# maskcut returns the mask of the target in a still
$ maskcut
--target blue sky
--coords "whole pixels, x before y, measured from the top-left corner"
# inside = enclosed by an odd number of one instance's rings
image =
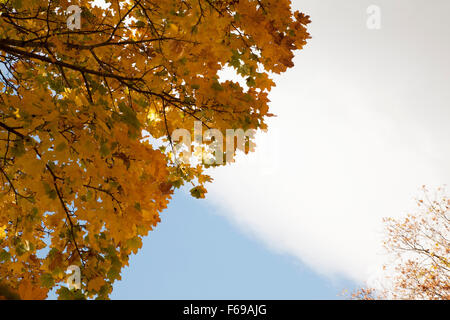
[[[339,295],[344,288],[352,288],[355,283],[337,278],[333,279],[319,276],[306,266],[289,256],[276,253],[268,249],[259,241],[244,234],[206,200],[193,199],[182,191],[178,191],[168,209],[161,215],[162,221],[158,226],[145,240],[142,250],[130,259],[130,266],[123,270],[122,281],[115,283],[112,299],[340,299]]]

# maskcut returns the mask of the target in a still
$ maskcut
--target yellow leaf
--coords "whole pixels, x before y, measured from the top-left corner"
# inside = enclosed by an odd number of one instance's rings
[[[18,291],[19,295],[22,300],[42,300],[46,298],[47,296],[48,290],[39,286],[35,286],[28,280],[26,279],[21,281]]]
[[[97,277],[89,281],[88,286],[88,290],[98,291],[96,292],[98,292],[105,283],[105,280],[101,277]]]

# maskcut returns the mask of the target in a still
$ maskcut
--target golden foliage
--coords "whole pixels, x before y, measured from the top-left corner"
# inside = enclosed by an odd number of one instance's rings
[[[0,247],[0,280],[26,299],[44,298],[46,292],[62,282],[70,265],[79,265],[82,272],[83,294],[60,289],[60,298],[107,298],[129,257],[141,247],[143,238],[160,221],[159,213],[166,208],[174,189],[187,182],[194,183],[193,196],[204,197],[204,184],[212,179],[203,174],[203,165],[177,164],[168,148],[154,148],[153,140],[160,139],[172,144],[170,132],[183,127],[191,132],[197,119],[207,128],[215,128],[225,132],[225,128],[266,129],[265,119],[268,115],[268,92],[274,85],[269,73],[280,73],[293,66],[294,51],[303,47],[309,37],[305,27],[310,18],[298,12],[292,13],[289,0],[155,0],[107,1],[109,8],[95,7],[91,1],[45,0],[1,0],[0,5]],[[81,29],[68,30],[66,9],[74,3],[82,8]],[[228,65],[247,81],[247,89],[232,81],[221,82],[217,73]]]

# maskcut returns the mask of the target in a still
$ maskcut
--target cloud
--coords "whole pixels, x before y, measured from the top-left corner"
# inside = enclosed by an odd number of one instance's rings
[[[450,80],[449,44],[450,22],[444,17],[450,8],[447,1],[436,1],[432,8],[423,1],[379,1],[382,12],[382,29],[375,31],[366,29],[366,9],[370,2],[351,0],[344,7],[340,1],[295,1],[295,6],[311,15],[313,22],[311,27],[312,39],[306,49],[297,55],[295,68],[277,79],[277,88],[270,94],[272,111],[279,117],[271,119],[268,133],[259,135],[257,152],[239,159],[236,164],[215,170],[213,174],[215,181],[209,188],[209,199],[219,207],[222,213],[235,222],[245,232],[258,238],[273,250],[293,255],[319,272],[329,276],[340,275],[359,281],[366,281],[373,274],[384,258],[380,251],[381,218],[387,216],[399,216],[412,208],[420,187],[424,184],[434,186],[449,183],[449,165],[450,111],[448,107]],[[412,23],[411,18],[427,14],[427,24]]]

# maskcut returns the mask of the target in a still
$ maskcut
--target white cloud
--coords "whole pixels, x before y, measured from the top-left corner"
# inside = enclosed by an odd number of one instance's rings
[[[449,183],[450,156],[448,142],[450,137],[449,116],[450,63],[448,59],[450,52],[449,38],[450,22],[444,17],[450,8],[448,1],[436,1],[436,5],[430,6],[424,1],[380,1],[382,12],[382,29],[378,31],[368,30],[365,22],[366,4],[362,1],[346,1],[355,4],[343,6],[339,1],[295,1],[296,7],[312,16],[313,23],[311,27],[313,38],[306,49],[298,54],[295,68],[277,80],[277,88],[271,93],[272,109],[279,117],[270,120],[269,134],[261,135],[257,152],[241,159],[234,165],[214,171],[215,182],[209,186],[209,199],[220,207],[222,212],[245,231],[257,237],[273,249],[293,255],[323,274],[332,276],[338,274],[360,281],[367,280],[383,259],[379,246],[382,217],[401,215],[414,205],[413,199],[422,184],[435,185]],[[410,17],[428,14],[426,25],[412,24]],[[399,4],[406,6],[399,10]]]

